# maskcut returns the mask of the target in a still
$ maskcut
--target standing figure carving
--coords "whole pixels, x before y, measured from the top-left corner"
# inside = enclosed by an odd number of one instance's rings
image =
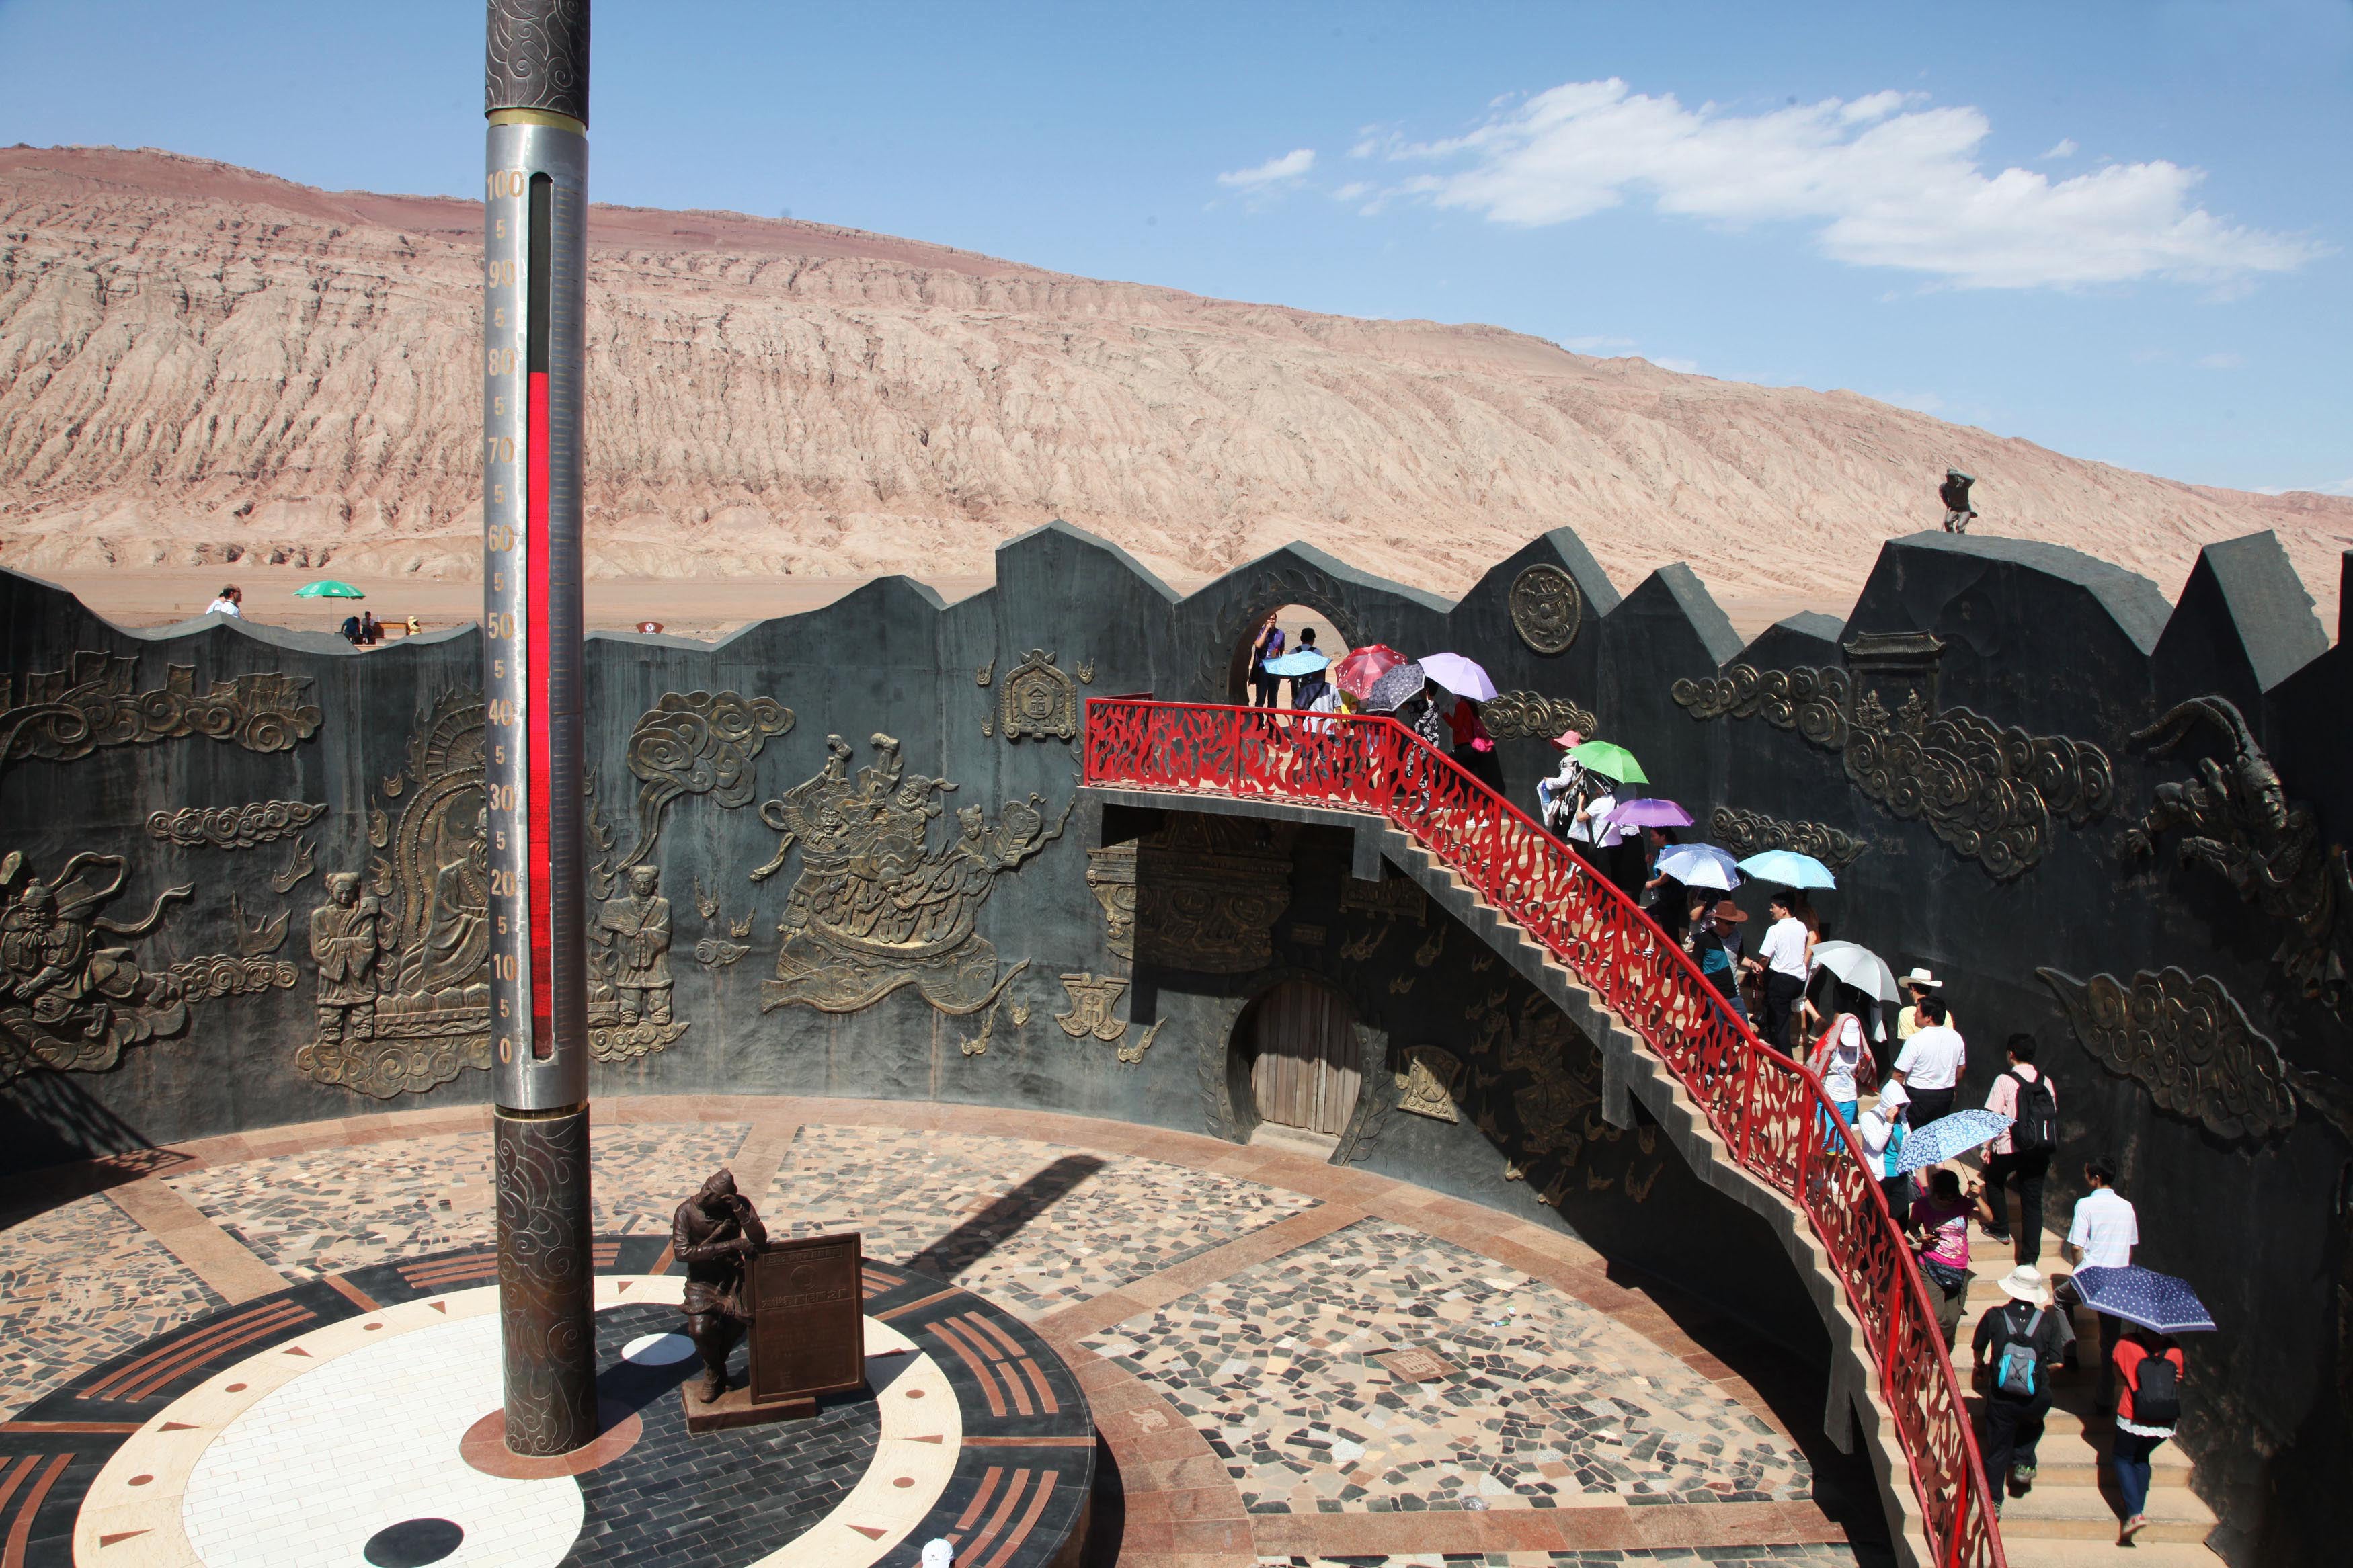
[[[311,1055],[342,1056],[346,1041],[362,1049],[375,1042],[380,955],[391,950],[392,941],[379,898],[364,890],[357,873],[335,872],[325,878],[329,901],[311,911],[309,946],[319,971],[316,993],[317,1027]]]
[[[636,1026],[641,1017],[658,1025],[670,1022],[673,983],[668,961],[673,934],[670,902],[658,892],[659,870],[641,862],[629,869],[629,893],[604,902],[596,927],[596,937],[608,951],[613,967],[609,981],[617,994],[618,1022],[625,1026]]]
[[[2204,865],[2226,879],[2240,897],[2289,927],[2273,957],[2303,992],[2342,1014],[2348,1009],[2348,968],[2353,966],[2353,874],[2342,846],[2325,844],[2311,808],[2289,800],[2283,782],[2235,705],[2218,695],[2185,700],[2132,738],[2161,757],[2179,748],[2202,724],[2220,731],[2231,748],[2227,757],[2200,759],[2196,779],[2158,784],[2152,807],[2120,837],[2119,853],[2128,860],[2153,854],[2161,835],[2180,829],[2175,854],[2183,865]]]
[[[119,895],[129,875],[129,861],[120,855],[76,853],[46,882],[32,874],[21,853],[11,851],[0,863],[0,1083],[32,1067],[97,1071],[116,1065],[122,1048],[182,1028],[187,1018],[183,984],[169,974],[145,972],[129,947],[100,945],[100,933],[142,939],[161,926],[169,905],[190,899],[192,888],[164,889],[143,919],[126,924],[106,919],[97,912]]]
[[[674,1258],[688,1266],[682,1302],[688,1336],[694,1342],[706,1374],[700,1398],[707,1405],[719,1399],[727,1388],[726,1362],[753,1316],[747,1292],[748,1260],[765,1247],[768,1236],[753,1203],[739,1194],[731,1172],[723,1168],[675,1210],[670,1242]]]

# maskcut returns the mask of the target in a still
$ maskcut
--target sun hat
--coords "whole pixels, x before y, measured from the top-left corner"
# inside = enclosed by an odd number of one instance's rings
[[[1570,750],[1583,742],[1583,735],[1573,729],[1565,731],[1549,742],[1555,747],[1563,750]]]
[[[1750,918],[1746,912],[1739,909],[1736,902],[1728,898],[1717,901],[1711,912],[1711,918],[1736,923],[1745,921]]]
[[[954,1559],[954,1550],[950,1542],[944,1539],[935,1538],[924,1544],[921,1553],[922,1568],[949,1568]]]
[[[2021,1264],[1998,1281],[1999,1288],[2011,1299],[2048,1308],[2053,1301],[2053,1294],[2041,1271],[2033,1264]]]
[[[1943,982],[1934,976],[1931,971],[1924,967],[1915,967],[1902,977],[1900,983],[1933,988],[1941,988]]]

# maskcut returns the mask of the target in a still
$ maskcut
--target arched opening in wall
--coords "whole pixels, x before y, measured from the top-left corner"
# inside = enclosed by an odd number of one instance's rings
[[[1335,662],[1350,649],[1343,632],[1324,611],[1299,604],[1285,604],[1248,621],[1230,656],[1227,700],[1234,704],[1293,707],[1296,678],[1261,675],[1259,649],[1271,626],[1281,633],[1283,654],[1294,654],[1306,645]],[[1272,687],[1271,704],[1268,699],[1268,687]],[[1312,645],[1304,635],[1313,633]]]
[[[1335,1139],[1346,1131],[1362,1083],[1363,1073],[1356,1019],[1348,1002],[1330,986],[1314,979],[1295,978],[1282,982],[1256,999],[1245,1012],[1236,1033],[1235,1047],[1249,1060],[1250,1089],[1259,1121]]]

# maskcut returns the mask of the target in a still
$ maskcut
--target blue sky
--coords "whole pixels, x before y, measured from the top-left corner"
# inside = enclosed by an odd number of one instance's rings
[[[2343,363],[2353,338],[2353,3],[2222,4],[1472,5],[625,4],[596,11],[592,187],[602,201],[792,216],[942,242],[1067,271],[1337,312],[1494,322],[1591,353],[1630,353],[1726,378],[1854,390],[2076,454],[2207,484],[2353,490],[2353,401]],[[480,5],[422,0],[388,5],[0,0],[0,142],[153,144],[331,187],[470,195],[480,179]]]

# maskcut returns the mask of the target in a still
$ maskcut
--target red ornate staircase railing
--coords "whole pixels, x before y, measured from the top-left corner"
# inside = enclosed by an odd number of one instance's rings
[[[1921,1275],[1859,1146],[1813,1075],[1739,1021],[1684,953],[1632,900],[1536,823],[1395,721],[1114,698],[1089,699],[1083,744],[1087,784],[1293,802],[1377,816],[1408,834],[1556,958],[1667,1065],[1744,1170],[1789,1197],[1808,1218],[1868,1340],[1939,1568],[2004,1568],[2005,1562],[1968,1411]]]

